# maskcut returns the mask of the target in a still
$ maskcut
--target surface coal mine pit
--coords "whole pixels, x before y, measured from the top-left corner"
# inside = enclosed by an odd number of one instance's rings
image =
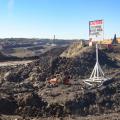
[[[96,57],[95,47],[83,47],[79,44],[73,44],[66,48],[61,49],[59,48],[48,52],[42,55],[37,59],[29,63],[15,66],[14,65],[10,66],[1,66],[0,69],[0,119],[3,120],[12,120],[10,119],[17,120],[28,119],[32,120],[33,118],[37,120],[42,119],[54,119],[52,118],[61,119],[69,119],[71,120],[76,119],[80,120],[87,119],[87,120],[92,119],[99,120],[106,119],[104,120],[120,119],[120,62],[118,58],[120,55],[120,46],[114,46],[114,49],[108,50],[105,48],[99,49],[99,62],[106,76],[110,76],[113,80],[104,85],[98,86],[100,87],[95,87],[87,88],[83,80],[89,78],[95,64],[96,60],[95,55]]]

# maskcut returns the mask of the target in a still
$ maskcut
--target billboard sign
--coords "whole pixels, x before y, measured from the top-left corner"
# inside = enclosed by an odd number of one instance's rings
[[[104,30],[104,24],[103,20],[96,20],[94,21],[89,21],[89,36],[90,40],[95,41],[103,40]]]

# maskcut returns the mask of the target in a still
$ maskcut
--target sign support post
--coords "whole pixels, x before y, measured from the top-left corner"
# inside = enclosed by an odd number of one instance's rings
[[[107,78],[106,78],[104,73],[99,63],[98,56],[98,45],[96,42],[96,63],[91,74],[89,79],[84,80],[85,83],[91,86],[96,85],[94,84],[99,84],[104,82],[109,79]]]
[[[90,86],[93,86],[97,84],[102,84],[106,81],[110,79],[110,78],[105,77],[105,75],[99,63],[98,50],[98,44],[96,41],[96,63],[91,74],[89,79],[84,80],[85,83]],[[96,39],[97,39],[97,38],[99,34],[100,36],[99,31],[96,30],[96,32],[95,30],[93,31],[92,30],[92,34],[95,35]],[[96,26],[94,25],[95,28],[97,26],[96,22],[97,21],[91,21],[96,23],[93,24],[96,24]],[[91,31],[90,30],[89,34],[91,32]],[[99,19],[98,21],[100,21]],[[90,23],[88,24],[90,25]],[[88,27],[90,28],[90,26]],[[95,31],[95,33],[94,32]]]

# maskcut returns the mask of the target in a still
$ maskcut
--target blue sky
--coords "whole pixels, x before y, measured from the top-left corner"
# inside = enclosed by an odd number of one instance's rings
[[[0,0],[0,38],[13,37],[17,37],[38,38],[53,38],[54,33],[59,40],[59,38],[72,39],[81,39],[83,38],[88,39],[88,27],[89,29],[88,23],[90,20],[103,19],[104,19],[105,25],[104,24],[105,32],[105,38],[111,38],[113,37],[115,33],[120,37],[120,13],[119,15],[120,9],[120,0]]]

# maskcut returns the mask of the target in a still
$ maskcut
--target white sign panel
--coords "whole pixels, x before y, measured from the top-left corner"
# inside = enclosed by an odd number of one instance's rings
[[[89,24],[89,36],[91,41],[96,41],[103,40],[104,30],[104,28],[103,23],[104,25],[103,20],[96,20],[94,21],[90,21]]]

